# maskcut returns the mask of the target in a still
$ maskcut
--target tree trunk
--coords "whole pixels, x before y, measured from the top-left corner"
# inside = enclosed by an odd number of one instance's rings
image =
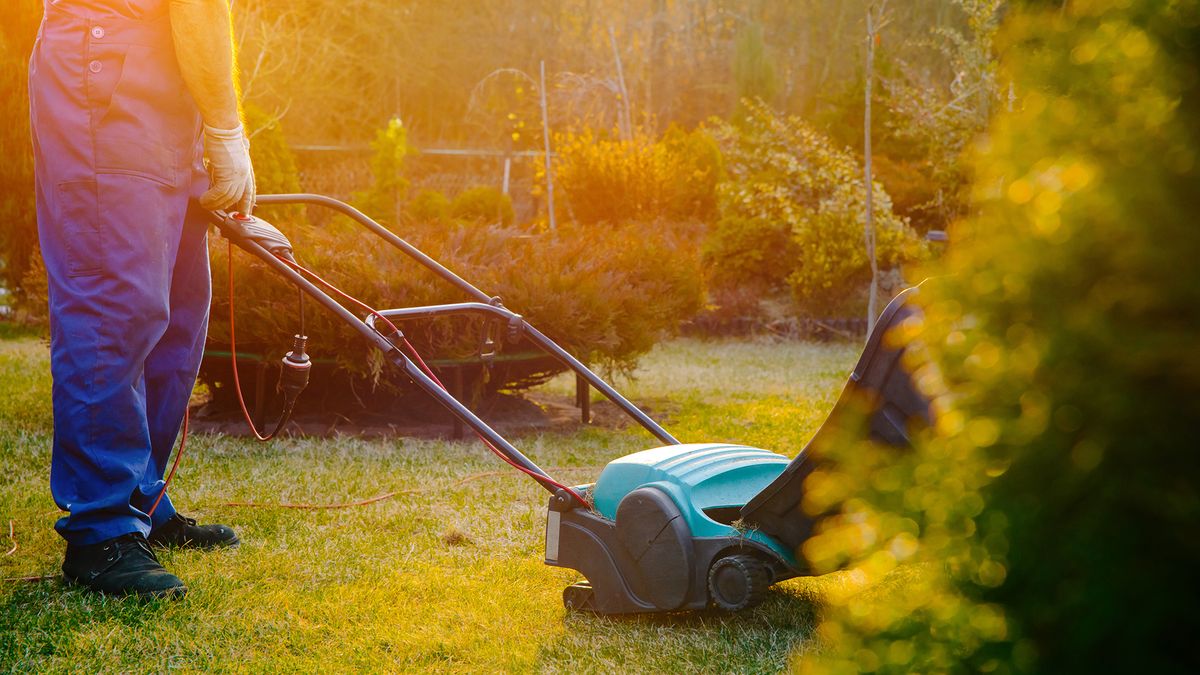
[[[551,152],[551,141],[549,125],[546,85],[545,63],[543,59],[540,63],[540,103],[543,123],[546,179],[547,187],[548,217],[549,229],[556,230],[556,219],[554,193],[553,170]]]
[[[875,248],[875,235],[873,217],[872,135],[871,130],[873,71],[877,25],[871,9],[867,9],[867,48],[865,90],[864,135],[864,163],[865,205],[864,234],[867,255],[871,271],[867,315],[868,337],[873,329],[877,314],[878,294],[878,273]]]

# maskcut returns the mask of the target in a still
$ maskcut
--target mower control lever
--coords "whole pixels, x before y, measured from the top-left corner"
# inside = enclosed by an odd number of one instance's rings
[[[213,211],[214,216],[220,221],[221,230],[230,231],[248,240],[256,242],[272,254],[294,263],[293,248],[287,237],[273,225],[258,217],[235,212]]]

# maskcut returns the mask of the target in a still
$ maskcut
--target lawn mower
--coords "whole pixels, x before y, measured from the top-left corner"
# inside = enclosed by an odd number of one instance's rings
[[[603,614],[625,614],[717,608],[735,612],[760,602],[771,584],[809,572],[797,552],[812,531],[813,518],[802,509],[803,481],[816,467],[809,450],[827,434],[852,401],[869,401],[868,421],[872,440],[896,446],[907,446],[913,428],[931,422],[930,402],[918,392],[901,361],[905,348],[883,338],[898,323],[920,317],[910,301],[917,289],[904,290],[883,310],[842,393],[825,423],[794,459],[766,450],[723,443],[682,443],[592,371],[496,298],[484,293],[383,226],[343,202],[318,194],[258,196],[258,205],[308,205],[328,208],[354,221],[463,292],[469,300],[460,303],[376,310],[354,299],[297,262],[287,236],[259,217],[215,211],[211,221],[228,240],[256,257],[350,326],[390,363],[475,433],[499,457],[550,492],[545,538],[545,563],[579,571],[586,579],[568,586],[562,595],[566,608]],[[611,461],[591,485],[568,486],[556,481],[447,391],[395,324],[403,320],[470,315],[500,326],[511,342],[524,339],[551,355],[654,436],[661,446]],[[280,390],[285,398],[280,429],[309,377],[303,328],[282,363]],[[487,351],[500,348],[495,341],[487,340]]]

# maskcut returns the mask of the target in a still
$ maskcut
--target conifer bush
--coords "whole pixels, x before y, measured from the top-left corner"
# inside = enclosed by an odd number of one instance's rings
[[[431,189],[426,189],[418,192],[412,199],[408,205],[408,213],[415,220],[419,222],[442,221],[447,219],[450,214],[451,202],[442,192]]]
[[[616,226],[597,239],[585,227],[567,224],[554,231],[529,232],[519,227],[476,223],[410,223],[394,231],[486,292],[499,295],[508,306],[575,355],[600,368],[625,369],[701,306],[702,284],[696,248],[687,238],[665,233],[649,238],[636,226]],[[378,309],[466,301],[468,297],[355,224],[342,221],[321,228],[277,222],[296,246],[298,260],[333,283]],[[238,350],[277,358],[289,347],[287,339],[296,329],[296,292],[255,260],[235,249]],[[359,393],[381,386],[395,392],[406,384],[384,369],[378,357],[356,333],[310,303],[307,318],[313,355],[336,361],[337,368],[358,382]],[[473,360],[479,349],[482,325],[474,319],[455,318],[402,325],[410,340],[427,358]],[[213,256],[215,287],[209,346],[223,350],[228,344],[228,309],[224,245]],[[522,388],[562,370],[558,363],[542,362],[532,372],[514,371],[508,381],[501,378],[488,383],[490,390]],[[532,345],[503,345],[511,353],[532,351]],[[272,211],[263,208],[263,216],[271,219]]]
[[[820,632],[825,654],[799,661],[806,672],[1196,672],[1200,665],[1194,646],[1200,512],[1195,420],[1200,418],[1200,371],[1195,351],[1200,328],[1200,235],[1192,211],[1200,137],[1200,2],[1174,2],[1083,0],[1060,7],[1031,2],[1011,13],[1004,31],[1005,65],[1016,89],[1017,105],[994,120],[974,162],[975,215],[955,231],[938,278],[921,290],[925,326],[903,329],[929,360],[916,368],[918,380],[939,397],[936,429],[905,454],[846,440],[823,450],[824,467],[806,482],[807,506],[814,514],[834,509],[802,551],[818,572],[850,563],[860,579],[890,581],[827,610]]]
[[[590,129],[555,136],[554,186],[563,194],[571,216],[583,224],[635,222],[680,223],[711,220],[716,208],[715,188],[721,176],[721,154],[704,130],[686,131],[673,126],[659,139],[639,130],[632,139],[622,139]],[[539,185],[544,182],[544,171],[539,168]]]
[[[466,190],[456,196],[450,204],[448,212],[450,216],[456,219],[466,221],[478,221],[490,223],[498,223],[504,226],[512,225],[515,215],[514,209],[511,198],[495,188],[484,186],[477,186]]]

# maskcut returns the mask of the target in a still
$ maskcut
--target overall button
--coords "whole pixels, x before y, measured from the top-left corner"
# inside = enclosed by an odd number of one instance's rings
[[[91,34],[93,38],[97,39],[101,39],[105,37],[106,33],[104,28],[100,26],[94,26],[91,30]]]
[[[103,69],[103,65],[99,60],[94,60],[89,63],[89,70],[93,73],[99,73]]]

